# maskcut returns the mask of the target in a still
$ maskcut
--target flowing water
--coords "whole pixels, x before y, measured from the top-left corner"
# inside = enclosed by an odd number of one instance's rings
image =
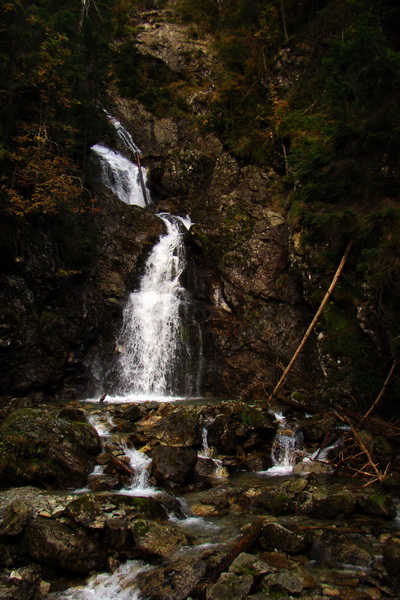
[[[95,144],[91,149],[99,162],[101,171],[101,182],[117,196],[120,200],[129,205],[136,205],[142,207],[146,207],[146,199],[143,193],[143,189],[141,184],[139,166],[134,163],[119,152],[113,150],[102,144]],[[146,170],[142,166],[142,174],[145,186],[147,178]]]
[[[132,400],[171,397],[182,395],[189,396],[198,395],[198,373],[200,362],[199,349],[190,344],[189,326],[188,322],[190,305],[188,291],[181,285],[181,277],[186,265],[184,234],[190,227],[190,219],[162,213],[160,217],[163,221],[167,230],[153,249],[147,261],[139,289],[131,293],[124,310],[122,330],[117,340],[117,347],[119,351],[119,380],[117,392],[126,403],[128,396]]]
[[[270,476],[282,476],[291,474],[300,450],[303,445],[303,436],[298,426],[294,423],[288,424],[286,419],[282,413],[275,412],[274,415],[278,425],[275,439],[273,443],[271,456],[273,466],[269,469],[260,473]]]

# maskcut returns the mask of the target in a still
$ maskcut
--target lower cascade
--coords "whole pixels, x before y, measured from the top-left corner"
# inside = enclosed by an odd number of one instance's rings
[[[194,327],[189,322],[190,305],[188,291],[181,285],[181,277],[186,266],[186,260],[184,242],[184,232],[190,228],[190,219],[162,213],[159,216],[165,224],[167,231],[153,249],[147,261],[139,289],[130,294],[123,315],[123,325],[117,341],[119,379],[117,392],[124,396],[143,397],[155,396],[160,397],[182,395],[190,396],[198,394],[200,359],[200,352],[192,342],[189,327]]]

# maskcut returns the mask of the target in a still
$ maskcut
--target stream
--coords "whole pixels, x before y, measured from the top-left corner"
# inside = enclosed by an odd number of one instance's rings
[[[66,512],[103,542],[107,557],[107,571],[67,588],[65,580],[46,597],[56,600],[188,600],[193,597],[211,600],[264,600],[275,598],[369,600],[395,596],[383,566],[384,543],[398,537],[397,500],[382,495],[380,490],[372,486],[366,491],[355,479],[331,477],[330,455],[340,451],[339,432],[328,448],[319,447],[316,441],[307,440],[298,419],[285,415],[281,406],[269,411],[237,401],[201,398],[202,347],[200,327],[193,320],[190,292],[181,283],[186,267],[185,237],[191,226],[190,217],[160,213],[166,230],[148,256],[139,286],[130,293],[124,309],[122,329],[116,336],[116,368],[118,376],[114,390],[98,389],[95,398],[82,399],[81,406],[89,423],[98,431],[103,449],[85,487],[71,493],[78,501]],[[119,152],[97,143],[92,150],[99,163],[102,182],[125,203],[144,207],[149,193],[141,188],[138,165]],[[114,117],[108,115],[128,155],[141,154],[129,134]],[[259,522],[258,532],[250,544],[246,542],[246,530]],[[133,515],[139,504],[159,516]],[[228,558],[240,539],[245,549]],[[219,564],[225,559],[224,568],[218,572]],[[205,593],[198,586],[207,582]],[[85,497],[92,508],[87,513]]]

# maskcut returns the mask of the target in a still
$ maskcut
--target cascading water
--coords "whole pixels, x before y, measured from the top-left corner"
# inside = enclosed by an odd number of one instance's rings
[[[194,351],[186,338],[188,337],[187,313],[189,305],[187,291],[182,286],[180,279],[186,265],[184,241],[184,230],[190,228],[190,219],[163,214],[158,215],[166,225],[167,233],[161,237],[148,258],[139,290],[132,292],[124,309],[122,330],[117,341],[117,347],[120,352],[119,363],[119,392],[126,396],[139,397],[189,395],[197,394],[198,369],[192,367],[199,362],[198,357],[193,357]]]
[[[303,444],[303,438],[302,433],[297,425],[288,425],[285,417],[280,413],[274,413],[276,419],[278,423],[275,439],[273,443],[271,456],[273,466],[267,470],[260,473],[271,476],[276,475],[287,475],[291,473],[296,462],[297,455]]]
[[[112,125],[113,125],[117,135],[125,147],[129,150],[134,154],[141,154],[141,151],[135,143],[131,135],[122,124],[118,120],[105,110],[105,112]]]
[[[101,171],[101,182],[108,188],[122,201],[129,205],[136,205],[142,207],[146,207],[146,198],[144,197],[143,188],[141,184],[139,166],[134,163],[117,151],[113,150],[102,144],[96,144],[91,148],[99,162]],[[142,166],[142,174],[145,187],[146,185],[146,171]]]
[[[212,453],[208,443],[208,432],[207,427],[203,427],[202,432],[202,446],[201,450],[198,454],[199,457],[208,459],[212,461],[214,465],[214,476],[220,478],[226,478],[228,475],[228,471],[223,465],[222,460],[218,459],[212,457]]]

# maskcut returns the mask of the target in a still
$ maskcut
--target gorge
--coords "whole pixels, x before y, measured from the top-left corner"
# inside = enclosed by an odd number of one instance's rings
[[[397,515],[400,466],[398,411],[398,146],[397,89],[400,77],[397,36],[398,9],[392,1],[330,0],[247,2],[240,0],[133,0],[129,2],[66,3],[63,7],[45,1],[27,4],[12,1],[0,9],[5,64],[0,67],[3,97],[1,138],[0,333],[0,595],[5,600],[77,599],[122,600],[266,600],[272,598],[363,600],[399,597],[399,536]],[[278,394],[270,396],[318,308],[349,243],[352,249],[327,305]]]

